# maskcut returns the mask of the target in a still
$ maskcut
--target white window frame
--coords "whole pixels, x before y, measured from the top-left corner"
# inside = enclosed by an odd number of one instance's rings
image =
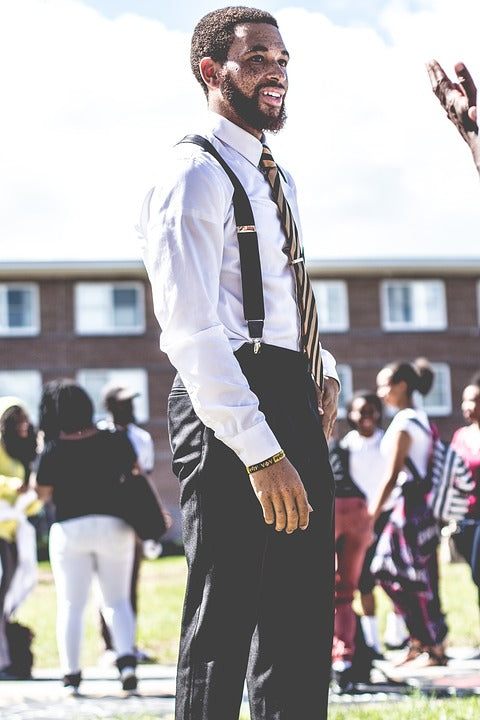
[[[416,332],[441,331],[447,329],[447,315],[445,285],[444,281],[436,279],[418,279],[413,280],[405,279],[382,280],[381,287],[381,308],[382,326],[384,330],[391,332],[403,331]],[[420,291],[415,289],[431,283],[435,284],[440,288],[439,299],[439,321],[422,324],[418,317],[409,322],[399,321],[392,321],[389,317],[388,289],[393,286],[410,286],[414,295]],[[415,309],[418,305],[413,297],[413,309],[415,314]]]
[[[115,384],[122,386],[127,386],[138,392],[140,396],[133,399],[133,404],[136,421],[141,424],[148,422],[149,418],[148,371],[144,368],[98,368],[84,368],[77,371],[76,380],[88,393],[94,404],[94,416],[96,422],[107,419],[109,414],[102,402],[101,391],[106,385]],[[100,375],[101,381],[97,382]]]
[[[311,280],[315,296],[320,330],[322,332],[343,332],[349,330],[349,315],[348,292],[347,282],[341,280],[327,280],[315,278]],[[323,313],[323,308],[327,307],[326,295],[327,287],[337,286],[340,292],[340,305],[338,311],[339,319],[333,322],[329,321],[326,313]]]
[[[74,322],[76,334],[82,336],[112,336],[139,335],[145,333],[145,291],[143,283],[136,281],[100,281],[96,282],[76,282],[74,289]],[[82,289],[86,287],[97,287],[101,286],[109,290],[113,300],[113,291],[118,288],[131,288],[137,291],[139,319],[138,325],[123,327],[114,326],[112,318],[111,324],[101,328],[90,328],[82,326]],[[113,302],[109,309],[113,313]]]
[[[337,417],[344,420],[347,416],[347,406],[353,394],[353,387],[352,370],[350,365],[340,363],[336,365],[337,373],[339,376],[341,387],[339,398],[339,404]]]
[[[414,393],[414,402],[416,407],[424,409],[430,416],[445,417],[451,415],[452,411],[451,375],[450,366],[446,363],[438,362],[440,363],[431,362],[435,376],[434,383],[439,381],[439,378],[443,378],[444,388],[444,394],[446,399],[446,403],[442,405],[433,405],[428,403],[429,394],[423,396],[417,392]]]
[[[477,323],[480,328],[480,280],[478,280],[477,283]]]
[[[0,285],[0,336],[5,337],[21,337],[38,335],[40,331],[40,312],[39,291],[37,283],[12,282],[2,283]],[[6,297],[8,290],[23,290],[31,293],[32,305],[32,324],[21,328],[12,328],[7,324],[8,310]]]
[[[39,407],[42,390],[42,376],[39,370],[31,369],[13,370],[0,370],[0,396],[12,396],[18,398],[25,407],[31,420],[34,424],[38,423]]]

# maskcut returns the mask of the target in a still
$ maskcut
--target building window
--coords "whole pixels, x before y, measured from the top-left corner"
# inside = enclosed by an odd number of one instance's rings
[[[33,423],[37,424],[39,406],[42,389],[42,380],[40,372],[33,370],[8,370],[4,371],[0,371],[0,396],[13,396],[19,399],[26,408],[29,416]]]
[[[415,405],[420,408],[424,409],[428,415],[435,416],[446,416],[450,415],[452,411],[450,369],[448,365],[444,363],[431,363],[435,374],[433,385],[429,393],[425,397],[415,392]]]
[[[77,372],[77,381],[88,393],[94,403],[95,417],[96,421],[105,419],[109,416],[102,402],[102,392],[105,386],[116,384],[129,387],[138,392],[139,396],[133,400],[134,405],[135,419],[140,423],[148,422],[149,416],[148,391],[148,376],[146,370],[142,368],[112,369],[96,368],[94,369],[82,369]]]
[[[316,280],[312,280],[312,285],[315,295],[320,331],[323,332],[339,332],[348,330],[349,326],[348,295],[346,282],[342,281],[332,280],[333,281]]]
[[[477,304],[478,320],[478,324],[480,327],[480,280],[477,284]]]
[[[447,328],[445,292],[444,283],[438,280],[418,280],[413,281],[386,281],[381,284],[382,325],[386,331],[397,331],[408,330],[412,331],[441,330]]]
[[[116,283],[76,283],[75,288],[75,329],[78,334],[103,335],[140,334],[145,331],[144,290],[142,283],[126,282]]]
[[[38,287],[34,284],[11,283],[7,284],[0,284],[0,335],[5,336],[27,336],[39,334],[40,325],[39,316],[39,300]]]
[[[337,364],[336,368],[341,386],[338,403],[338,418],[343,419],[347,418],[347,406],[353,394],[352,371],[350,366],[343,364]]]

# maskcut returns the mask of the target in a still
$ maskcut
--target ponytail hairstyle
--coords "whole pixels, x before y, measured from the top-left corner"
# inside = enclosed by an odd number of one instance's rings
[[[412,362],[406,362],[392,363],[386,366],[392,373],[390,384],[395,384],[404,381],[407,386],[407,395],[410,397],[416,389],[423,396],[429,392],[433,384],[434,376],[433,368],[427,359],[423,357],[419,357]]]

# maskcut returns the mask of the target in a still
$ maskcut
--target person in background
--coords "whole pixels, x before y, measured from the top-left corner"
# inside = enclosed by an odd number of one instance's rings
[[[38,578],[35,529],[27,520],[40,512],[41,504],[34,490],[29,487],[31,467],[36,455],[36,434],[25,407],[20,399],[10,396],[0,398],[0,679],[11,679],[11,659],[5,626],[13,614],[34,588]]]
[[[381,403],[376,395],[367,391],[356,392],[348,405],[348,420],[352,429],[340,442],[333,442],[330,447],[330,460],[336,485],[335,502],[335,523],[336,563],[334,638],[332,652],[332,675],[335,690],[342,692],[350,692],[355,682],[364,678],[356,677],[353,663],[355,652],[355,640],[357,617],[352,607],[354,593],[357,589],[367,550],[372,542],[373,523],[369,514],[367,499],[382,480],[384,465],[379,446],[383,432],[378,428],[381,417]],[[367,645],[373,645],[372,623],[367,628],[369,635],[364,633]]]
[[[380,450],[380,443],[384,433],[381,428],[382,416],[382,403],[376,394],[358,391],[354,396],[349,406],[348,420],[353,429],[345,438],[350,446],[351,472],[357,485],[363,490],[367,503],[373,499],[383,479],[385,467],[385,460]],[[385,502],[373,529],[373,541],[366,553],[358,584],[360,596],[360,605],[363,613],[360,619],[366,644],[371,648],[374,659],[380,659],[382,655],[374,590],[376,579],[371,573],[370,566],[375,553],[378,540],[389,517],[394,504],[395,492]],[[395,649],[404,647],[408,639],[408,632],[401,614],[393,609],[387,613],[384,641],[387,648]]]
[[[50,529],[49,554],[57,595],[57,641],[65,691],[73,695],[78,694],[81,680],[80,655],[84,613],[93,576],[97,575],[104,604],[104,615],[113,638],[122,687],[129,692],[137,689],[136,658],[134,652],[135,620],[129,597],[135,538],[133,529],[121,518],[120,477],[136,468],[136,454],[124,432],[99,431],[93,424],[93,404],[85,390],[72,382],[59,380],[57,386],[50,384],[49,393],[50,411],[59,435],[46,443],[39,461],[36,480],[39,496],[43,499],[53,498],[56,511],[56,521]]]
[[[153,470],[154,462],[154,446],[152,437],[146,430],[138,426],[135,417],[133,400],[141,394],[126,385],[110,384],[103,389],[102,396],[104,406],[110,417],[110,428],[115,428],[126,433],[136,453],[138,468],[145,475],[150,476]],[[141,563],[144,556],[144,542],[136,536],[134,562],[132,572],[130,601],[136,617],[138,612],[138,585]],[[113,652],[112,637],[101,613],[101,631],[106,649],[102,660],[108,664]],[[143,650],[135,648],[137,662],[146,663],[155,661]],[[99,423],[97,427],[104,427],[104,423]]]
[[[27,411],[22,401],[15,397],[7,396],[0,399],[0,475],[20,478],[24,486],[28,486],[33,463],[37,454],[37,435],[35,429],[29,419]]]
[[[56,394],[60,382],[65,386],[77,384],[73,379],[64,377],[48,381],[43,386],[39,406],[38,454],[36,464],[34,469],[36,474],[36,469],[40,457],[46,444],[53,440],[57,440],[60,432],[58,421],[56,405]],[[35,519],[35,525],[37,533],[37,539],[39,546],[39,553],[42,553],[48,560],[48,550],[49,534],[51,526],[55,521],[55,508],[52,498],[44,501],[41,513]]]
[[[456,63],[454,68],[457,76],[457,82],[451,81],[439,63],[435,60],[431,60],[426,64],[432,88],[449,118],[469,147],[477,170],[480,175],[480,143],[477,104],[477,89],[470,73],[463,62]]]
[[[462,398],[462,411],[467,424],[455,431],[451,442],[452,446],[463,458],[469,467],[475,482],[475,487],[469,503],[469,508],[466,516],[458,525],[457,530],[452,536],[456,548],[469,564],[473,581],[478,589],[478,601],[480,607],[480,372],[473,376],[469,384],[464,388]]]
[[[427,474],[432,445],[432,430],[426,411],[414,407],[413,396],[415,390],[425,396],[432,386],[434,374],[430,364],[423,357],[411,362],[397,362],[385,366],[377,375],[377,393],[384,403],[397,411],[382,439],[380,448],[385,460],[385,474],[375,497],[370,504],[370,511],[376,523],[380,517],[385,503],[394,491],[402,490],[396,497],[394,507],[379,539],[371,567],[373,573],[403,616],[410,634],[409,647],[400,664],[414,663],[416,667],[447,664],[444,648],[447,626],[440,606],[437,551],[439,539],[438,527],[426,503],[425,496],[429,489]]]

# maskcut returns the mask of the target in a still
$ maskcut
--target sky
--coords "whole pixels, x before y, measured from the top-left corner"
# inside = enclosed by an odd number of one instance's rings
[[[435,56],[451,75],[455,61],[463,59],[480,85],[480,3],[472,0],[332,0],[243,2],[274,13],[291,55],[285,129],[268,140],[276,159],[293,173],[297,186],[306,255],[313,259],[405,257],[479,257],[480,201],[478,178],[469,152],[432,94],[424,62]],[[205,98],[189,69],[189,42],[196,21],[222,3],[197,0],[0,0],[0,91],[3,103],[0,118],[0,260],[126,260],[142,258],[135,227],[148,188],[161,180],[163,153],[187,132],[195,132],[205,112]]]

